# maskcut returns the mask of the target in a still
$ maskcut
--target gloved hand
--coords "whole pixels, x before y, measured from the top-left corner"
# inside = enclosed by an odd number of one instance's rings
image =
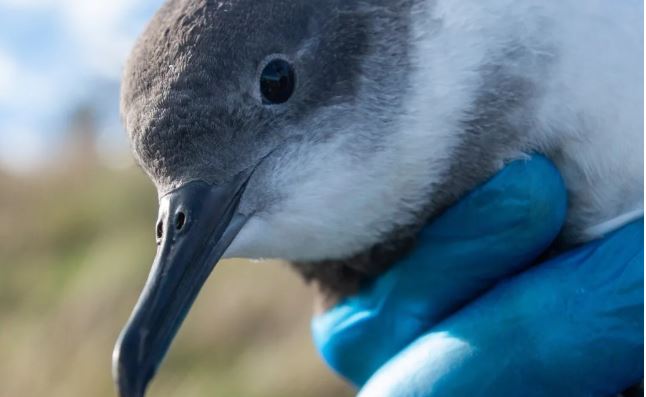
[[[436,219],[420,233],[418,245],[412,253],[358,293],[312,320],[314,342],[330,366],[361,389],[360,396],[418,397],[457,396],[609,396],[641,381],[643,367],[643,219],[626,226],[603,239],[589,243],[531,268],[537,258],[550,244],[562,226],[566,210],[566,193],[559,173],[546,158],[535,156],[530,160],[512,162],[492,179],[472,192]]]

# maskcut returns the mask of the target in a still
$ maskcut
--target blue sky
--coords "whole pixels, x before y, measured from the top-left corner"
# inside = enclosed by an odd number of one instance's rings
[[[100,123],[99,146],[106,157],[122,155],[125,150],[125,138],[119,124],[118,113],[118,84],[123,63],[136,37],[163,0],[0,0],[0,168],[17,172],[37,170],[51,160],[62,147],[61,142],[69,114],[81,103],[88,102],[96,105]]]

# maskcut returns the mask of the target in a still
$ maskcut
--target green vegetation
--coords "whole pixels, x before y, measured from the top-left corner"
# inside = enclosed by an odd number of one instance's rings
[[[0,377],[0,396],[42,397],[115,396],[110,367],[112,347],[121,327],[125,322],[143,284],[155,251],[153,228],[156,217],[156,193],[146,178],[137,170],[112,171],[86,164],[34,177],[20,178],[0,175]],[[180,332],[149,393],[156,397],[224,396],[229,397],[348,396],[354,394],[325,367],[312,346],[309,333],[310,293],[297,276],[281,264],[228,261],[218,266]]]

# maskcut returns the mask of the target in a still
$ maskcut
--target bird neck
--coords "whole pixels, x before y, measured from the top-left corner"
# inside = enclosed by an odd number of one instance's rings
[[[325,301],[330,304],[356,291],[367,282],[385,271],[413,247],[416,234],[426,222],[500,169],[506,161],[521,156],[527,145],[535,101],[541,94],[534,76],[518,69],[518,65],[545,65],[549,62],[521,41],[512,41],[501,47],[474,31],[464,29],[458,24],[443,24],[434,19],[432,9],[426,8],[427,14],[418,13],[420,6],[432,7],[431,1],[409,1],[409,32],[402,36],[400,23],[393,19],[383,25],[383,30],[374,36],[377,43],[387,43],[386,37],[405,39],[399,45],[406,50],[391,58],[376,57],[368,61],[368,67],[374,66],[380,59],[401,64],[409,73],[399,111],[403,115],[397,119],[398,129],[384,138],[392,148],[387,172],[396,173],[396,181],[409,180],[400,193],[404,201],[415,208],[415,217],[403,225],[394,220],[392,231],[384,235],[379,242],[348,258],[295,264],[294,268],[307,280],[317,285]],[[462,57],[474,48],[480,48],[483,56]],[[392,43],[377,46],[374,51],[386,51],[395,47]],[[392,64],[389,70],[397,70]]]

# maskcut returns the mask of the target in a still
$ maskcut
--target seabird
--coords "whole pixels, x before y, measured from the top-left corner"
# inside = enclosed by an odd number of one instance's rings
[[[142,396],[203,283],[220,257],[281,258],[295,263],[295,268],[339,295],[349,291],[362,280],[380,273],[408,248],[412,237],[429,218],[501,168],[506,161],[534,152],[544,153],[559,167],[569,191],[570,209],[560,240],[571,243],[593,238],[643,214],[643,5],[642,1],[514,0],[328,0],[168,0],[157,13],[137,43],[125,69],[121,98],[122,114],[136,160],[158,188],[160,209],[156,228],[158,251],[144,290],[114,349],[113,370],[122,397]]]

